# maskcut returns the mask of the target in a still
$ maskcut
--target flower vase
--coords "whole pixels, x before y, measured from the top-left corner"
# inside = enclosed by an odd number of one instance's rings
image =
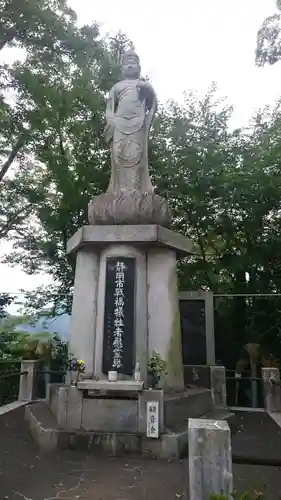
[[[80,380],[80,373],[82,373],[78,370],[76,373],[75,385],[77,388],[78,383]]]
[[[77,385],[78,375],[79,377],[79,372],[77,371],[71,371],[67,372],[67,384],[72,386],[76,386]]]
[[[148,385],[153,389],[157,389],[160,380],[160,376],[156,374],[152,373],[153,374],[149,374],[148,381]]]

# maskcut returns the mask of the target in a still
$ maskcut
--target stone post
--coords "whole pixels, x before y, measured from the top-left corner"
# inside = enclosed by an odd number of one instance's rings
[[[207,364],[208,366],[215,365],[215,346],[214,323],[214,304],[213,293],[210,291],[187,291],[179,293],[179,300],[182,301],[195,300],[204,301],[205,321],[206,344],[205,345],[206,361],[202,364]],[[199,362],[202,363],[202,361]]]
[[[147,250],[147,272],[148,294],[148,342],[149,356],[155,350],[167,364],[167,374],[165,378],[165,388],[184,390],[184,383],[182,353],[180,319],[178,293],[177,268],[176,252],[170,249],[161,248]]]
[[[57,412],[57,420],[58,428],[72,430],[78,430],[81,428],[83,397],[82,391],[74,387],[69,386],[59,387],[58,395]]]
[[[211,389],[213,401],[214,408],[219,409],[227,409],[227,403],[226,380],[226,374],[225,367],[221,366],[210,366],[210,373]]]
[[[214,304],[213,293],[210,291],[205,291],[205,311],[206,333],[206,349],[207,365],[213,365],[215,362],[215,345],[214,322]]]
[[[231,442],[229,424],[225,421],[215,421],[200,419],[189,419],[188,433],[189,447],[189,500],[209,500],[212,494],[222,494],[230,499],[233,487],[231,447]]]
[[[26,375],[22,375],[20,378],[19,394],[18,399],[20,401],[32,401],[36,396],[36,388],[37,390],[36,383],[37,378],[36,376],[36,372],[38,364],[38,360],[22,360],[21,365],[21,372],[27,371],[28,373]]]
[[[262,368],[262,375],[264,394],[264,406],[266,411],[270,413],[273,412],[281,411],[281,399],[280,395],[281,389],[279,384],[275,384],[271,382],[272,379],[278,383],[280,380],[279,368],[269,368],[265,367],[267,368]]]
[[[99,254],[92,248],[82,248],[77,252],[73,299],[71,319],[69,333],[69,353],[80,359],[82,359],[86,365],[85,374],[91,377],[94,371],[94,365],[96,326],[97,304],[98,274],[99,276]]]

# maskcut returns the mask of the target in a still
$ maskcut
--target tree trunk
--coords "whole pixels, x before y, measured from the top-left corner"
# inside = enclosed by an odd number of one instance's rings
[[[20,136],[17,141],[12,150],[7,160],[3,163],[1,168],[0,169],[0,181],[2,180],[5,175],[15,159],[17,155],[25,143],[27,138],[28,137],[24,134],[25,135]]]

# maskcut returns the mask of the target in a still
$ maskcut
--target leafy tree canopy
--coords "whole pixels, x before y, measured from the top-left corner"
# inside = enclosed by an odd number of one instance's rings
[[[15,45],[24,49],[25,59],[11,64],[2,64],[0,68],[0,170],[0,237],[13,241],[14,251],[5,260],[12,264],[20,264],[27,273],[46,272],[54,279],[52,287],[38,289],[27,304],[34,309],[53,299],[55,312],[63,306],[70,309],[75,263],[74,257],[66,257],[66,242],[78,228],[87,223],[87,206],[91,197],[107,189],[110,167],[109,154],[103,139],[105,94],[120,76],[120,58],[131,42],[121,33],[112,38],[101,38],[97,25],[78,27],[74,14],[64,1],[46,0],[18,1],[2,2],[0,20],[0,48]],[[172,101],[160,106],[152,131],[150,143],[151,176],[158,191],[169,199],[174,212],[173,228],[191,237],[198,249],[198,254],[182,262],[179,267],[181,289],[209,288],[216,293],[273,293],[281,291],[280,220],[281,177],[280,162],[281,113],[279,101],[273,110],[264,109],[253,117],[249,128],[232,131],[229,126],[232,110],[225,100],[219,98],[216,87],[212,86],[204,98],[187,92],[183,104]],[[243,343],[250,325],[257,338],[268,332],[267,339],[279,339],[280,308],[278,304],[264,305],[262,309],[253,301],[251,307],[251,317],[246,317],[248,303],[244,298],[220,309]],[[259,35],[257,58],[259,64],[277,61],[279,44],[276,30],[270,32],[266,20]],[[274,329],[267,327],[267,317],[274,314]],[[279,22],[279,10],[273,21]],[[270,50],[263,43],[270,40]],[[11,2],[14,6],[11,16]]]
[[[259,66],[263,66],[264,64],[268,64],[272,65],[279,61],[281,57],[281,4],[280,0],[276,0],[276,8],[277,12],[268,17],[263,21],[262,25],[259,30],[257,36],[256,59],[256,64]]]

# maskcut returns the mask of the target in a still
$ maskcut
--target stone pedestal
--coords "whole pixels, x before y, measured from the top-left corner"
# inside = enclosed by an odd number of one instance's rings
[[[56,416],[57,435],[78,436],[86,433],[96,444],[99,440],[115,454],[117,445],[146,453],[149,451],[157,456],[179,456],[186,443],[186,436],[182,431],[182,427],[186,428],[189,415],[207,414],[213,407],[210,390],[184,391],[184,385],[177,276],[177,259],[185,256],[193,251],[190,241],[183,236],[157,225],[115,225],[111,226],[84,226],[68,242],[68,253],[76,252],[77,256],[69,346],[69,352],[86,363],[86,376],[74,387],[70,384],[51,391],[48,403],[51,413]],[[147,361],[155,350],[166,363],[166,374],[160,389],[147,389]],[[108,382],[108,371],[118,371],[118,381]],[[140,366],[140,381],[134,381],[134,370],[137,362]],[[125,444],[119,437],[124,434]]]
[[[96,340],[97,304],[97,297],[100,259],[99,254],[94,248],[82,248],[77,252],[72,311],[69,334],[69,352],[85,362],[86,366],[86,372],[91,376],[94,370],[94,355]]]
[[[190,500],[209,500],[211,495],[220,494],[230,499],[233,489],[232,466],[230,429],[226,421],[215,421],[199,419],[189,419],[189,496]]]
[[[226,380],[226,374],[225,367],[221,366],[210,366],[210,374],[211,388],[214,406],[218,409],[227,409],[227,403]]]
[[[124,311],[124,315],[133,313],[133,321],[131,331],[126,333],[128,342],[132,340],[132,365],[126,370],[118,369],[120,378],[132,378],[135,363],[140,362],[141,380],[146,384],[148,358],[155,349],[167,363],[167,375],[163,386],[170,389],[184,389],[181,343],[181,337],[176,267],[177,259],[193,252],[192,244],[188,238],[158,225],[84,226],[69,240],[67,249],[68,253],[76,252],[77,256],[72,314],[71,319],[69,351],[85,361],[87,374],[99,379],[107,378],[107,369],[105,369],[104,348],[109,349],[103,337],[114,312],[108,312],[106,308],[112,297],[105,295],[114,291],[108,291],[108,263],[110,259],[124,260],[131,259],[134,263],[134,287],[130,297],[125,298],[130,301],[132,311]],[[106,359],[108,370],[114,369]],[[123,344],[127,341],[124,334]]]
[[[19,393],[18,400],[21,401],[32,401],[36,395],[37,385],[37,374],[36,372],[38,368],[38,364],[39,364],[38,360],[23,360],[21,363],[21,372],[27,372],[27,374],[21,376],[20,379]]]
[[[167,375],[165,379],[165,388],[172,388],[181,389],[184,387],[180,321],[178,291],[176,250],[168,248],[153,248],[147,251],[147,277],[148,293],[147,297],[148,317],[148,349],[150,354],[154,351],[158,352],[162,359],[166,360],[167,364]]]
[[[279,368],[267,367],[262,369],[262,375],[264,391],[264,406],[266,411],[270,413],[275,412],[281,412],[281,389],[279,384],[280,380]]]
[[[89,379],[80,381],[76,387],[51,383],[48,390],[46,403],[38,403],[27,407],[26,415],[31,433],[43,452],[63,448],[96,449],[115,456],[125,453],[132,452],[156,458],[164,458],[168,459],[179,458],[187,452],[188,432],[188,419],[210,414],[212,407],[211,391],[207,389],[195,388],[179,392],[167,393],[160,389],[145,389],[142,382],[131,380],[120,380],[116,382]]]

